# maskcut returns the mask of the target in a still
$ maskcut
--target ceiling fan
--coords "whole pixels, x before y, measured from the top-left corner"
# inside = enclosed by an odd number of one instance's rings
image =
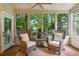
[[[32,9],[37,6],[37,5],[41,7],[41,9],[44,9],[43,5],[52,5],[52,3],[37,3],[30,8]]]

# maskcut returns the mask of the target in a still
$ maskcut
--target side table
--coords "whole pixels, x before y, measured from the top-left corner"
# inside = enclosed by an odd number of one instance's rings
[[[47,39],[37,39],[36,42],[36,46],[39,47],[47,47],[48,46],[47,41]]]

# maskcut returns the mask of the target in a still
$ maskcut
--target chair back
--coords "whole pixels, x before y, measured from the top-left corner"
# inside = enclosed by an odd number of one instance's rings
[[[28,33],[23,33],[25,34],[20,34],[22,40],[26,42],[30,40],[29,35],[28,37]]]
[[[63,37],[63,33],[54,33],[54,40],[60,42],[61,41]]]

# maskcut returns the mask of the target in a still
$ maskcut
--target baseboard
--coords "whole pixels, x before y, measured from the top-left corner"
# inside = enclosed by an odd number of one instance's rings
[[[79,51],[79,49],[69,44],[69,46],[70,46]]]

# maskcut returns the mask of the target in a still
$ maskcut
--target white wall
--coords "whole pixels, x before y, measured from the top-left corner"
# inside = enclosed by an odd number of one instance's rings
[[[73,22],[71,22],[75,19],[72,18],[73,16],[73,12],[79,9],[79,4],[77,4],[70,10],[71,14],[71,16],[70,20],[71,18],[70,24],[71,25],[70,28],[70,33],[71,31],[70,36],[71,36],[70,43],[71,45],[79,49],[79,37],[75,37],[71,34],[73,34]]]

